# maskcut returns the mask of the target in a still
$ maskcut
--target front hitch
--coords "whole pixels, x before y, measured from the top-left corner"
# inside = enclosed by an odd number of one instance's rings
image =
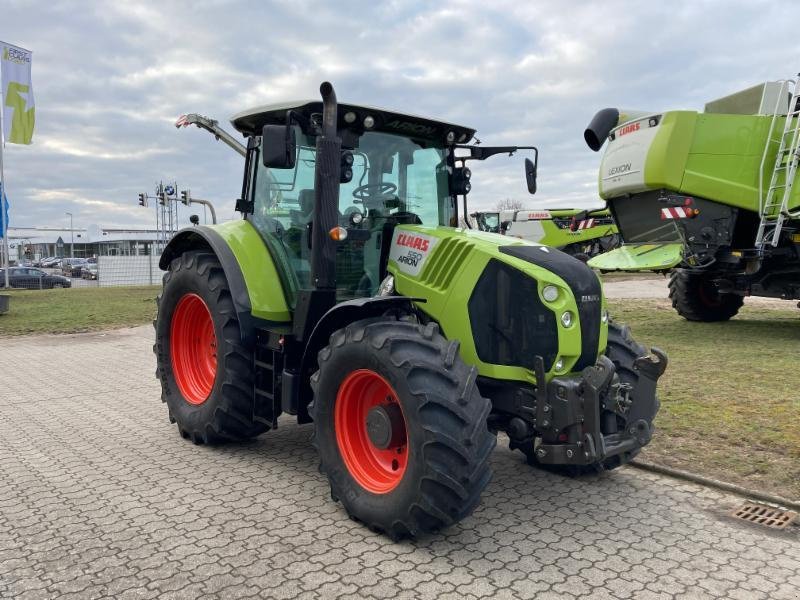
[[[542,440],[535,450],[535,458],[538,463],[552,465],[588,465],[600,463],[609,458],[620,455],[630,456],[651,441],[653,429],[652,422],[659,407],[656,391],[657,382],[667,367],[667,357],[660,349],[653,348],[648,355],[635,358],[631,367],[638,377],[635,384],[622,381],[613,362],[603,354],[594,366],[588,367],[578,376],[556,377],[536,392],[536,429]],[[540,357],[536,357],[534,367],[538,381],[545,381],[543,363]]]

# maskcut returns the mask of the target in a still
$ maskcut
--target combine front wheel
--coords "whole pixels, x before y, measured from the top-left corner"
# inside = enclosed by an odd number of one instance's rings
[[[728,320],[737,314],[744,302],[743,296],[727,293],[720,293],[709,276],[703,273],[695,273],[680,269],[674,269],[671,274],[669,284],[669,296],[672,301],[672,305],[681,316],[688,320],[693,321],[715,322]]]
[[[368,320],[354,323],[330,336],[330,344],[319,353],[319,371],[311,378],[315,396],[310,412],[314,420],[314,442],[321,458],[320,470],[327,475],[334,499],[341,500],[349,515],[395,538],[441,529],[471,514],[490,478],[489,456],[497,440],[486,425],[491,403],[480,395],[475,383],[476,371],[464,364],[458,356],[458,343],[445,340],[435,327],[388,320]]]

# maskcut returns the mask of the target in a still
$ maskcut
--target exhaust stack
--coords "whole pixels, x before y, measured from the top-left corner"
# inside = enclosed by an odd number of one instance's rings
[[[336,290],[335,260],[336,256],[336,242],[330,238],[329,232],[338,225],[338,203],[340,179],[341,140],[337,135],[337,126],[338,114],[336,94],[330,82],[323,82],[320,87],[323,105],[322,135],[317,138],[316,146],[315,195],[315,206],[312,228],[311,275],[313,284],[316,289]]]
[[[600,150],[606,140],[613,129],[629,121],[635,120],[652,114],[651,112],[643,111],[639,111],[611,108],[607,108],[599,111],[592,119],[584,132],[584,138],[590,149],[596,152]]]

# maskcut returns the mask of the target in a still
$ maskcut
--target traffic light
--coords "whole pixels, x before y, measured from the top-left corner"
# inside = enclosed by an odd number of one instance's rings
[[[157,194],[158,202],[162,206],[166,205],[166,194],[162,191]]]
[[[147,206],[147,195],[143,193],[139,193],[141,194],[138,194],[138,202],[140,206],[145,207]]]
[[[180,192],[181,200],[181,201],[184,205],[189,206],[191,203],[191,195],[190,190],[184,190]]]

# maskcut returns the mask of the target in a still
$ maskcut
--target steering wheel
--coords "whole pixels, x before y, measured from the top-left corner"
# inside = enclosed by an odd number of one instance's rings
[[[382,202],[394,198],[398,187],[394,183],[388,182],[380,182],[382,183],[367,184],[361,185],[354,189],[352,194],[355,199],[363,203],[367,201],[371,202]]]

